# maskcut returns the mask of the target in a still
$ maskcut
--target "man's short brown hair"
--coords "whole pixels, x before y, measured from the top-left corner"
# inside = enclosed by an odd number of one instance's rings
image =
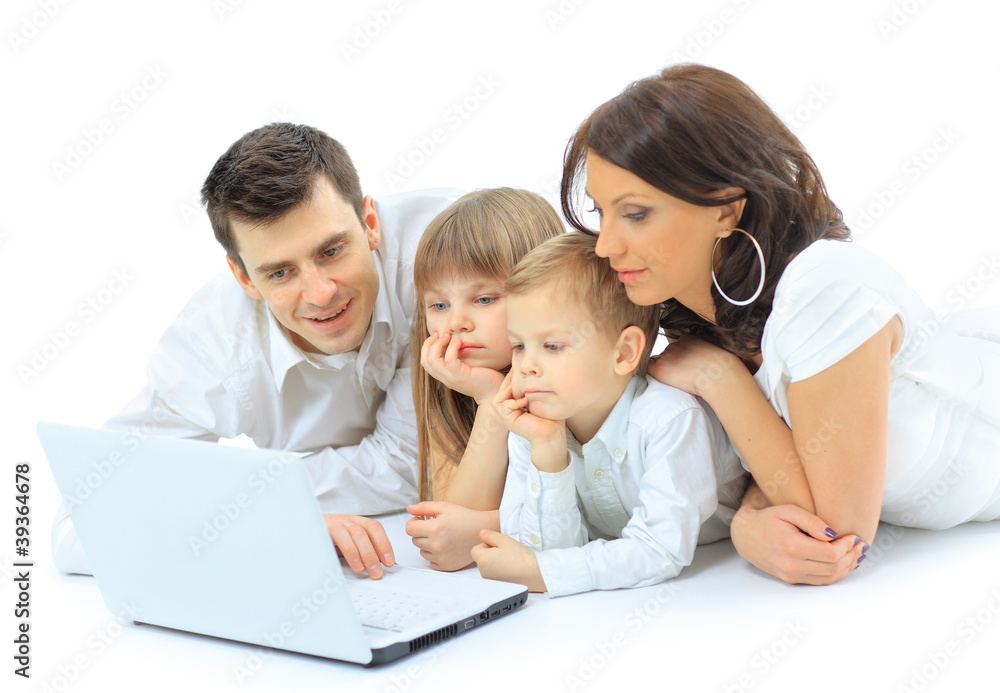
[[[206,207],[216,238],[233,260],[245,272],[231,225],[232,219],[264,226],[276,221],[297,206],[309,201],[317,176],[325,175],[346,202],[353,207],[360,221],[364,226],[364,200],[358,175],[346,150],[341,144],[316,128],[288,123],[273,123],[247,133],[234,143],[215,163],[201,190],[201,198]]]

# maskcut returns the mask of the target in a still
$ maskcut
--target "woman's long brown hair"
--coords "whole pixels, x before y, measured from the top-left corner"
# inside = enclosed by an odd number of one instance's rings
[[[775,288],[790,258],[820,238],[850,239],[850,233],[837,206],[829,198],[819,171],[800,141],[751,88],[727,72],[701,65],[682,64],[666,68],[659,74],[630,84],[623,92],[597,108],[576,131],[566,149],[561,187],[562,210],[570,224],[584,233],[595,233],[582,221],[580,179],[584,174],[586,154],[592,152],[662,191],[693,204],[710,207],[728,204],[744,196],[720,199],[711,192],[733,187],[743,188],[747,200],[738,226],[754,236],[763,251],[767,268],[764,286],[759,298],[748,306],[736,306],[723,299],[713,285],[716,320],[714,325],[671,298],[662,304],[661,324],[669,340],[689,333],[718,345],[746,360],[758,354],[765,322],[771,311]],[[760,281],[760,264],[751,241],[737,232],[719,244],[715,268],[717,280],[727,295],[739,299],[753,295]]]

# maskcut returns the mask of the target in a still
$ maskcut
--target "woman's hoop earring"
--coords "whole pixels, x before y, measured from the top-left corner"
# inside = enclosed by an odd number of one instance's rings
[[[761,266],[761,274],[760,281],[756,290],[752,296],[747,300],[741,301],[734,300],[725,294],[719,285],[714,270],[714,262],[715,252],[723,237],[718,238],[713,249],[711,275],[714,286],[722,297],[728,302],[737,306],[743,306],[748,305],[757,299],[761,293],[764,287],[766,267],[762,250],[759,244],[753,236],[746,231],[735,227],[732,231],[737,231],[747,236],[753,244],[756,250]]]

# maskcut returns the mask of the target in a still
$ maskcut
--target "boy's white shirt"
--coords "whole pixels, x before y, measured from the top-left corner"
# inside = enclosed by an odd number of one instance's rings
[[[455,190],[428,190],[394,195],[375,201],[383,236],[375,258],[380,281],[371,323],[359,351],[332,355],[306,354],[297,348],[263,302],[250,299],[229,272],[216,277],[196,293],[162,336],[149,362],[147,386],[123,409],[102,427],[138,433],[214,441],[246,434],[258,447],[314,453],[304,459],[322,510],[329,513],[372,514],[398,510],[417,500],[416,429],[408,346],[410,322],[416,303],[411,267],[419,240],[430,220],[462,194]],[[53,562],[63,572],[91,573],[65,506],[61,505],[52,529]]]
[[[536,552],[537,562],[550,597],[592,590],[647,586],[674,577],[692,560],[695,546],[728,536],[728,526],[746,484],[746,475],[717,418],[693,396],[648,378],[633,378],[594,438],[583,446],[567,431],[570,465],[559,473],[542,473],[530,462],[530,445],[524,438],[511,434],[508,441],[509,467],[500,512],[501,530]]]

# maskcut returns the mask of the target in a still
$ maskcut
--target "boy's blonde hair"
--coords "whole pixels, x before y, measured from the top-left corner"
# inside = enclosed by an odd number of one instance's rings
[[[625,289],[607,260],[596,255],[596,236],[572,232],[544,242],[522,258],[504,284],[505,294],[520,295],[545,287],[553,287],[574,298],[587,314],[594,327],[615,340],[626,327],[637,326],[644,332],[646,341],[642,356],[634,374],[644,377],[658,330],[659,305],[641,306],[634,304],[628,297]]]
[[[429,499],[433,494],[430,455],[432,447],[458,464],[467,446],[476,414],[476,404],[473,398],[451,390],[427,373],[420,365],[420,352],[428,332],[423,295],[437,282],[454,277],[486,277],[502,285],[521,257],[543,241],[565,233],[565,226],[553,207],[537,194],[514,188],[481,189],[466,194],[434,218],[421,238],[414,261],[414,283],[418,302],[411,325],[410,350],[413,372],[413,395],[418,429],[419,492],[421,501]]]

